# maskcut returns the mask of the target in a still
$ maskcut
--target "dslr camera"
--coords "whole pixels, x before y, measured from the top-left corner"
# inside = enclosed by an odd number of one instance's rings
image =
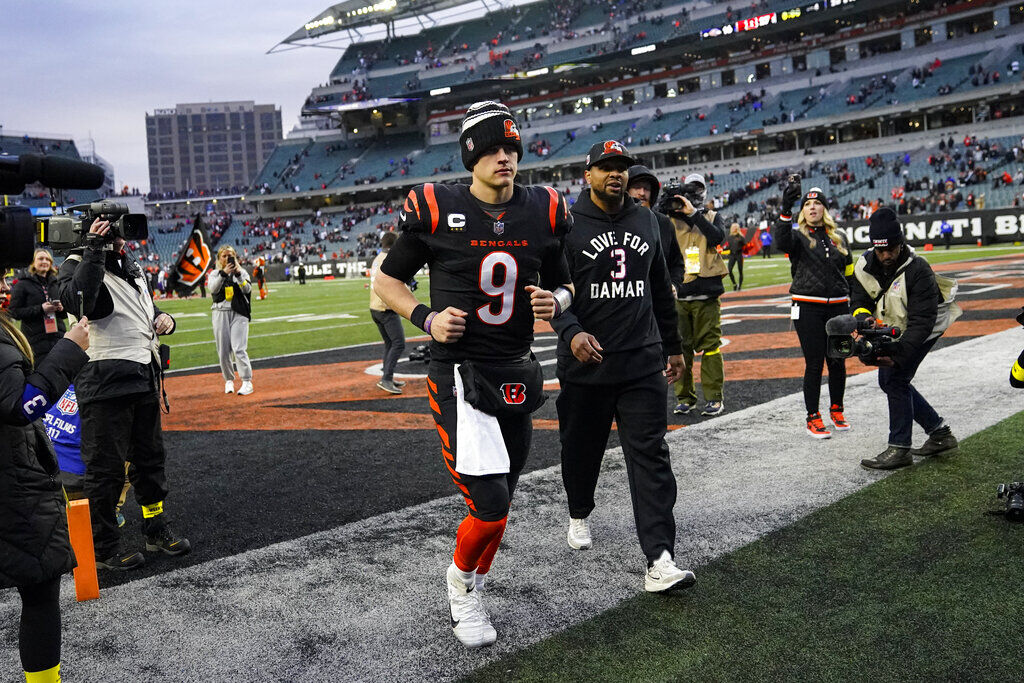
[[[683,184],[674,182],[665,185],[662,189],[658,203],[657,210],[662,213],[671,217],[682,219],[685,215],[683,203],[675,196],[679,195],[685,197],[695,209],[698,214],[706,211],[704,204],[705,189],[700,183],[689,183]]]
[[[73,214],[50,217],[42,222],[41,241],[55,251],[64,252],[83,247],[92,239],[98,239],[106,243],[104,248],[111,248],[115,238],[120,237],[128,241],[143,240],[148,237],[148,222],[145,214],[131,213],[128,204],[107,200],[69,207]],[[96,220],[109,220],[111,229],[103,238],[89,237],[89,230]]]
[[[869,317],[859,321],[851,315],[835,316],[826,322],[826,331],[827,335],[826,350],[827,357],[841,359],[857,356],[866,363],[870,364],[881,357],[890,357],[896,353],[902,332],[898,327],[884,326],[876,326],[874,319]],[[858,339],[851,336],[855,331],[859,333]]]
[[[1009,484],[999,484],[997,488],[997,499],[1005,499],[1005,508],[1003,513],[1008,520],[1015,521],[1024,521],[1024,483],[1020,482],[1013,482]]]

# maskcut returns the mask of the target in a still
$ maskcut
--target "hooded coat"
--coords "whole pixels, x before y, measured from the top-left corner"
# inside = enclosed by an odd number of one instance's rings
[[[30,423],[23,411],[23,394],[27,383],[39,389],[50,404],[58,401],[77,373],[89,359],[86,353],[69,339],[59,340],[35,372],[7,332],[0,327],[0,588],[31,585],[52,579],[74,568],[76,562],[70,545],[65,505],[56,457],[40,420]]]

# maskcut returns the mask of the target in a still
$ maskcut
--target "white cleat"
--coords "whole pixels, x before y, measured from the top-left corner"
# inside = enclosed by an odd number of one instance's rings
[[[568,545],[572,548],[578,550],[590,549],[592,546],[592,539],[588,522],[586,518],[579,519],[570,517],[570,519],[567,536]]]
[[[681,569],[676,565],[668,551],[664,551],[661,555],[648,570],[645,576],[644,585],[645,592],[660,593],[691,587],[697,582],[693,571]]]
[[[483,606],[480,593],[465,584],[459,575],[456,567],[453,562],[449,567],[446,576],[447,589],[450,606],[450,615],[453,632],[457,639],[468,648],[474,648],[492,645],[496,640],[496,633]]]
[[[225,382],[224,394],[229,394],[234,393],[234,383],[231,379]]]
[[[253,385],[251,381],[243,381],[238,391],[239,396],[251,395],[254,391]]]

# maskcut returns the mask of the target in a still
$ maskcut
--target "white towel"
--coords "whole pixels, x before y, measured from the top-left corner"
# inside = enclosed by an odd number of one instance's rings
[[[464,387],[458,363],[454,367],[457,408],[456,461],[456,471],[461,474],[477,476],[505,473],[510,472],[510,461],[497,418],[476,409],[464,400]]]

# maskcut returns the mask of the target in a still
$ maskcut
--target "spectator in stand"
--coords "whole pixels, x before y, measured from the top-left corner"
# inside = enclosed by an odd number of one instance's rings
[[[252,288],[248,272],[239,264],[237,255],[233,247],[225,245],[218,250],[216,269],[210,272],[209,281],[213,314],[212,318],[214,335],[222,374],[225,380],[225,394],[234,393],[235,366],[242,383],[238,391],[239,396],[253,394],[253,373],[247,350],[248,333],[251,316],[251,294]]]
[[[57,271],[54,267],[51,253],[45,249],[37,249],[27,275],[16,282],[12,290],[8,312],[13,318],[21,321],[21,330],[30,343],[37,366],[66,332],[67,313],[60,302],[56,285]]]

